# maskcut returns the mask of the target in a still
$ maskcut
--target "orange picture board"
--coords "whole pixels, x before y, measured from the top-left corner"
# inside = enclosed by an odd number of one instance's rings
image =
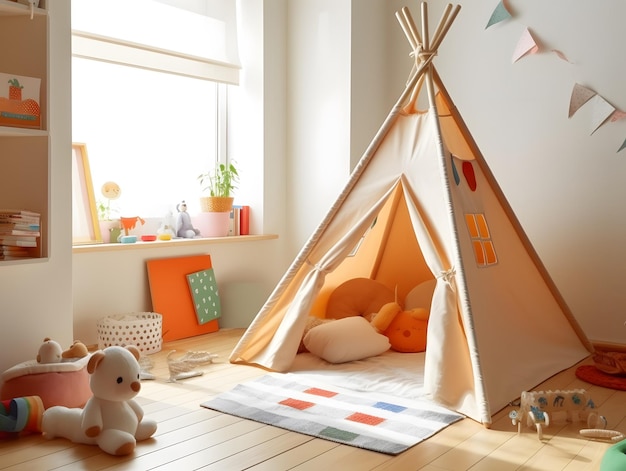
[[[187,280],[186,275],[203,270],[212,268],[210,254],[202,255],[150,260],[146,261],[153,309],[153,312],[161,314],[163,318],[163,340],[168,341],[180,339],[217,331],[219,327],[217,318],[204,324],[199,324],[197,318]]]

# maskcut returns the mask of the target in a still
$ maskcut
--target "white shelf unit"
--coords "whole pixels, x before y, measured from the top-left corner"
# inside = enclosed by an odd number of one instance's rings
[[[41,78],[40,99],[41,129],[30,129],[0,126],[0,208],[25,209],[39,212],[41,216],[41,236],[39,240],[39,257],[44,258],[49,257],[48,228],[49,221],[50,169],[50,140],[48,123],[49,23],[48,12],[43,8],[34,8],[31,15],[31,6],[5,0],[0,1],[0,72],[22,76]]]

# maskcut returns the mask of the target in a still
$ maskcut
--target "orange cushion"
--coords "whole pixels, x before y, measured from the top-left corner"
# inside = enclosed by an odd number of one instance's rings
[[[417,308],[410,311],[404,311],[397,314],[384,333],[388,338],[392,349],[399,352],[408,353],[422,352],[426,350],[426,346],[428,318],[428,311],[421,308]]]
[[[381,283],[368,278],[355,278],[347,281],[338,286],[331,294],[329,298],[326,310],[326,318],[337,319],[354,316],[362,316],[369,320],[374,313],[377,313],[384,304],[394,301],[395,296],[393,291]]]

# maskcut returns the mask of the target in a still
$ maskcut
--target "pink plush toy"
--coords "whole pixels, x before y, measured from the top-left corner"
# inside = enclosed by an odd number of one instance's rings
[[[87,370],[91,374],[90,385],[93,395],[87,402],[83,409],[60,406],[51,407],[44,412],[42,424],[42,431],[46,438],[64,437],[76,443],[97,445],[104,451],[113,455],[126,455],[132,453],[136,445],[136,441],[147,439],[155,433],[157,426],[155,421],[143,418],[143,409],[133,398],[140,392],[140,366],[138,362],[140,354],[138,349],[133,346],[126,347],[112,346],[93,353],[88,363]]]

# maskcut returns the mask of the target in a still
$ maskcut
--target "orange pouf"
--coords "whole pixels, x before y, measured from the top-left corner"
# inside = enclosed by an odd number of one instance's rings
[[[2,385],[0,389],[0,400],[6,400],[19,397],[36,396],[40,397],[46,409],[54,405],[62,405],[68,407],[83,407],[92,394],[89,384],[89,374],[86,369],[89,356],[77,360],[58,363],[39,364],[34,360],[22,363],[8,369],[2,375]]]

